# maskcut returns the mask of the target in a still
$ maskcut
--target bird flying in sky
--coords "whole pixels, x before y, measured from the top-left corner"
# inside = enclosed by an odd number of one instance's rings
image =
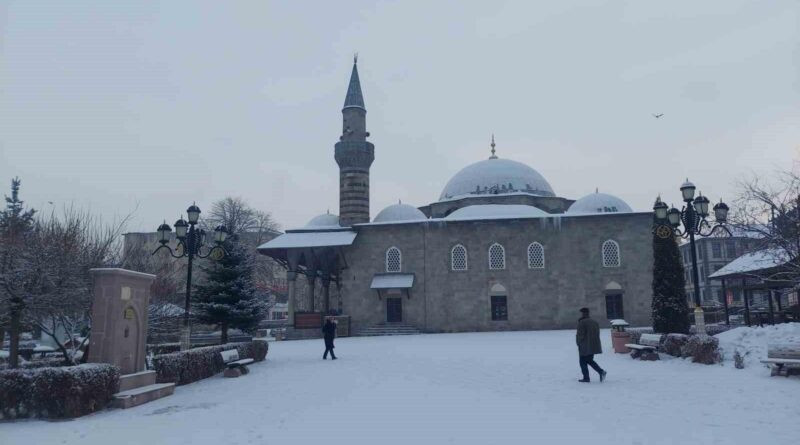
[[[665,114],[661,113],[659,114],[652,114],[654,118],[655,117],[657,119],[663,116]]]

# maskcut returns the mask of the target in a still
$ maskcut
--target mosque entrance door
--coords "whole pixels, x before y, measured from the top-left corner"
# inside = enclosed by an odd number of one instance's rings
[[[386,301],[387,309],[386,314],[386,321],[391,323],[396,322],[402,322],[402,298],[393,297],[395,298],[387,298]]]

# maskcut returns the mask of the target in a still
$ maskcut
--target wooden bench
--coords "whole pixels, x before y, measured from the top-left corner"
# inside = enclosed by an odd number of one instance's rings
[[[661,335],[659,334],[649,334],[645,333],[641,335],[638,344],[625,344],[625,347],[631,349],[631,358],[639,358],[647,360],[658,360],[659,358],[657,350],[660,345]]]
[[[249,358],[245,359],[239,359],[238,349],[232,349],[230,350],[225,350],[220,352],[221,356],[226,366],[224,374],[225,377],[238,377],[249,372],[248,365],[254,362],[254,360]]]
[[[783,344],[779,345],[768,345],[768,350],[767,359],[760,361],[771,366],[771,376],[782,375],[787,377],[795,370],[800,370],[800,344]]]

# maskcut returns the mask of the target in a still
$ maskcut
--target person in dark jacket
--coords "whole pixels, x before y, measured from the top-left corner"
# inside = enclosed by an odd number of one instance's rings
[[[322,330],[324,338],[325,346],[325,351],[322,359],[327,359],[328,352],[330,352],[333,361],[337,359],[334,353],[334,341],[336,330],[336,326],[330,318],[327,318]]]
[[[599,374],[601,382],[604,381],[607,373],[593,360],[594,355],[602,353],[602,349],[599,334],[599,324],[589,316],[589,309],[584,307],[580,309],[582,315],[578,322],[576,337],[576,341],[579,351],[579,362],[583,377],[579,382],[590,382],[588,367],[589,365]]]

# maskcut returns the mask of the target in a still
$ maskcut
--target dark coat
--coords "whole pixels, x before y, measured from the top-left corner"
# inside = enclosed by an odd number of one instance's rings
[[[323,326],[322,330],[326,346],[329,348],[333,348],[333,341],[335,337],[336,331],[336,325],[332,322],[329,319]]]
[[[576,341],[579,351],[579,355],[583,356],[603,353],[602,350],[599,334],[599,326],[596,321],[589,317],[579,319],[576,336]]]

